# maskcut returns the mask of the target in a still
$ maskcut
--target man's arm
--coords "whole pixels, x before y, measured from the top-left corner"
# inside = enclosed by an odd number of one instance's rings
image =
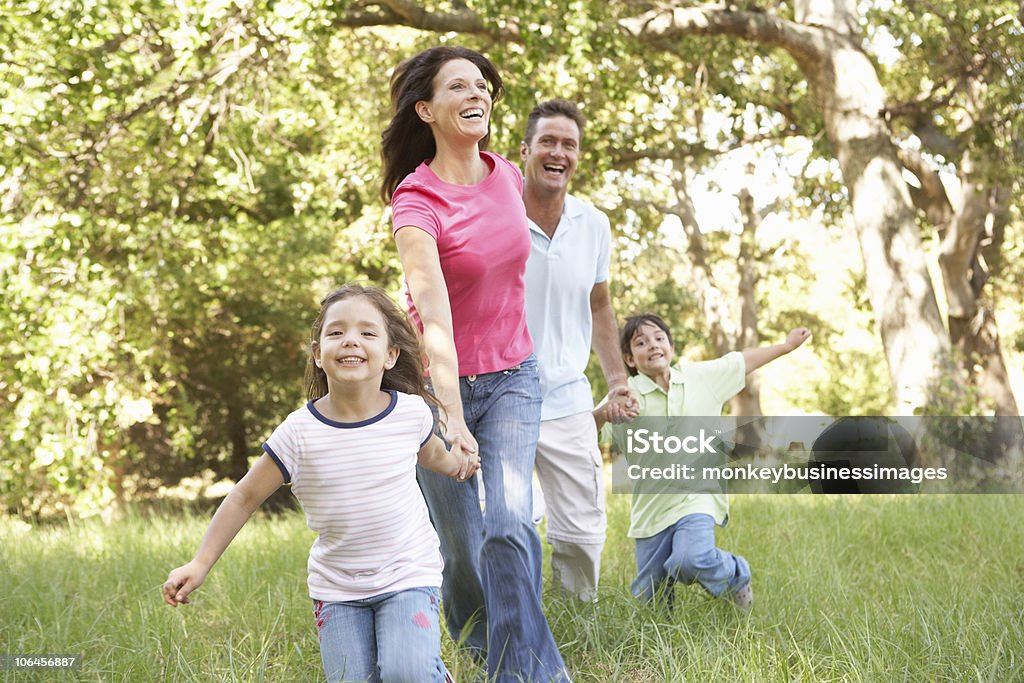
[[[618,343],[618,332],[607,281],[593,285],[590,296],[590,303],[593,325],[592,346],[598,357],[602,371],[609,388],[607,417],[611,421],[625,421],[638,415],[638,404],[627,383],[628,378]]]

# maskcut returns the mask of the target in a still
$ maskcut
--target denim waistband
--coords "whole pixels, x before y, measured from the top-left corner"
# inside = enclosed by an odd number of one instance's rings
[[[501,374],[508,375],[520,370],[525,366],[536,365],[536,355],[532,353],[520,363],[506,369],[485,373],[481,373],[461,376],[460,379],[465,379],[470,382],[474,382],[479,379],[493,376]]]

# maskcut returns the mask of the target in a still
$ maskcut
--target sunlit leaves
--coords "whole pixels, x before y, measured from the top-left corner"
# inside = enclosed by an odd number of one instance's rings
[[[731,184],[697,179],[735,174],[729,154],[747,154],[760,164],[750,184],[776,188],[771,220],[824,227],[841,225],[848,198],[822,123],[822,113],[802,71],[786,53],[737,39],[701,36],[655,45],[631,39],[619,28],[621,19],[641,13],[647,4],[615,0],[423,2],[422,9],[479,18],[471,33],[416,31],[383,3],[246,0],[155,2],[148,0],[32,0],[0,16],[0,295],[0,428],[13,466],[0,469],[0,494],[8,505],[34,512],[105,507],[130,477],[171,479],[205,466],[236,476],[275,423],[299,402],[305,335],[319,295],[344,280],[360,277],[399,293],[401,274],[378,193],[380,133],[388,119],[387,79],[398,61],[431,44],[456,43],[483,50],[506,79],[507,97],[494,108],[492,148],[516,161],[527,114],[539,98],[564,97],[581,102],[588,124],[573,191],[610,212],[618,251],[612,284],[620,314],[653,307],[671,317],[681,345],[710,350],[709,323],[688,284],[692,271],[679,230],[664,222],[680,174],[707,195],[736,193]],[[957,152],[970,147],[1002,162],[990,166],[1003,179],[1022,178],[1021,31],[1012,2],[979,5],[963,0],[862,2],[862,30],[893,104],[912,104]],[[763,246],[761,310],[764,329],[772,334],[799,317],[811,272],[793,236]],[[717,212],[705,244],[724,287],[734,286],[736,210]],[[828,406],[881,405],[883,377],[865,376],[858,385],[826,396]],[[735,9],[793,18],[792,4],[744,2]],[[1007,246],[1011,265],[1020,249],[1018,191]],[[888,112],[895,137],[909,140],[914,117]],[[863,360],[846,348],[830,361],[834,368]],[[1020,288],[1020,270],[1010,268],[999,282]],[[354,27],[356,17],[378,17],[380,26]],[[981,77],[985,89],[966,89],[965,77]]]

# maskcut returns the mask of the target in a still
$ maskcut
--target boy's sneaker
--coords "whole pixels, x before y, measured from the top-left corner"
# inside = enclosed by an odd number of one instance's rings
[[[745,612],[751,608],[753,601],[753,597],[752,585],[748,582],[747,584],[735,592],[731,597],[736,607]]]
[[[454,679],[451,673],[446,668],[445,674],[444,683],[455,683]]]

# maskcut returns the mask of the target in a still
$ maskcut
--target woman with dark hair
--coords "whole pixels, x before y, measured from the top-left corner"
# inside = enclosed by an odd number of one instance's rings
[[[383,177],[382,198],[391,202],[394,232],[406,279],[411,317],[421,329],[433,389],[444,410],[445,436],[455,454],[479,451],[486,496],[486,516],[481,512],[475,480],[465,487],[420,469],[420,483],[440,538],[445,565],[442,596],[451,637],[486,659],[489,673],[495,681],[566,681],[570,680],[541,608],[541,544],[532,522],[532,474],[539,429],[541,400],[536,361],[526,323],[524,272],[531,245],[519,169],[501,156],[486,151],[492,103],[503,94],[502,81],[493,64],[478,52],[459,47],[434,47],[398,65],[391,79],[392,120],[382,136]]]

